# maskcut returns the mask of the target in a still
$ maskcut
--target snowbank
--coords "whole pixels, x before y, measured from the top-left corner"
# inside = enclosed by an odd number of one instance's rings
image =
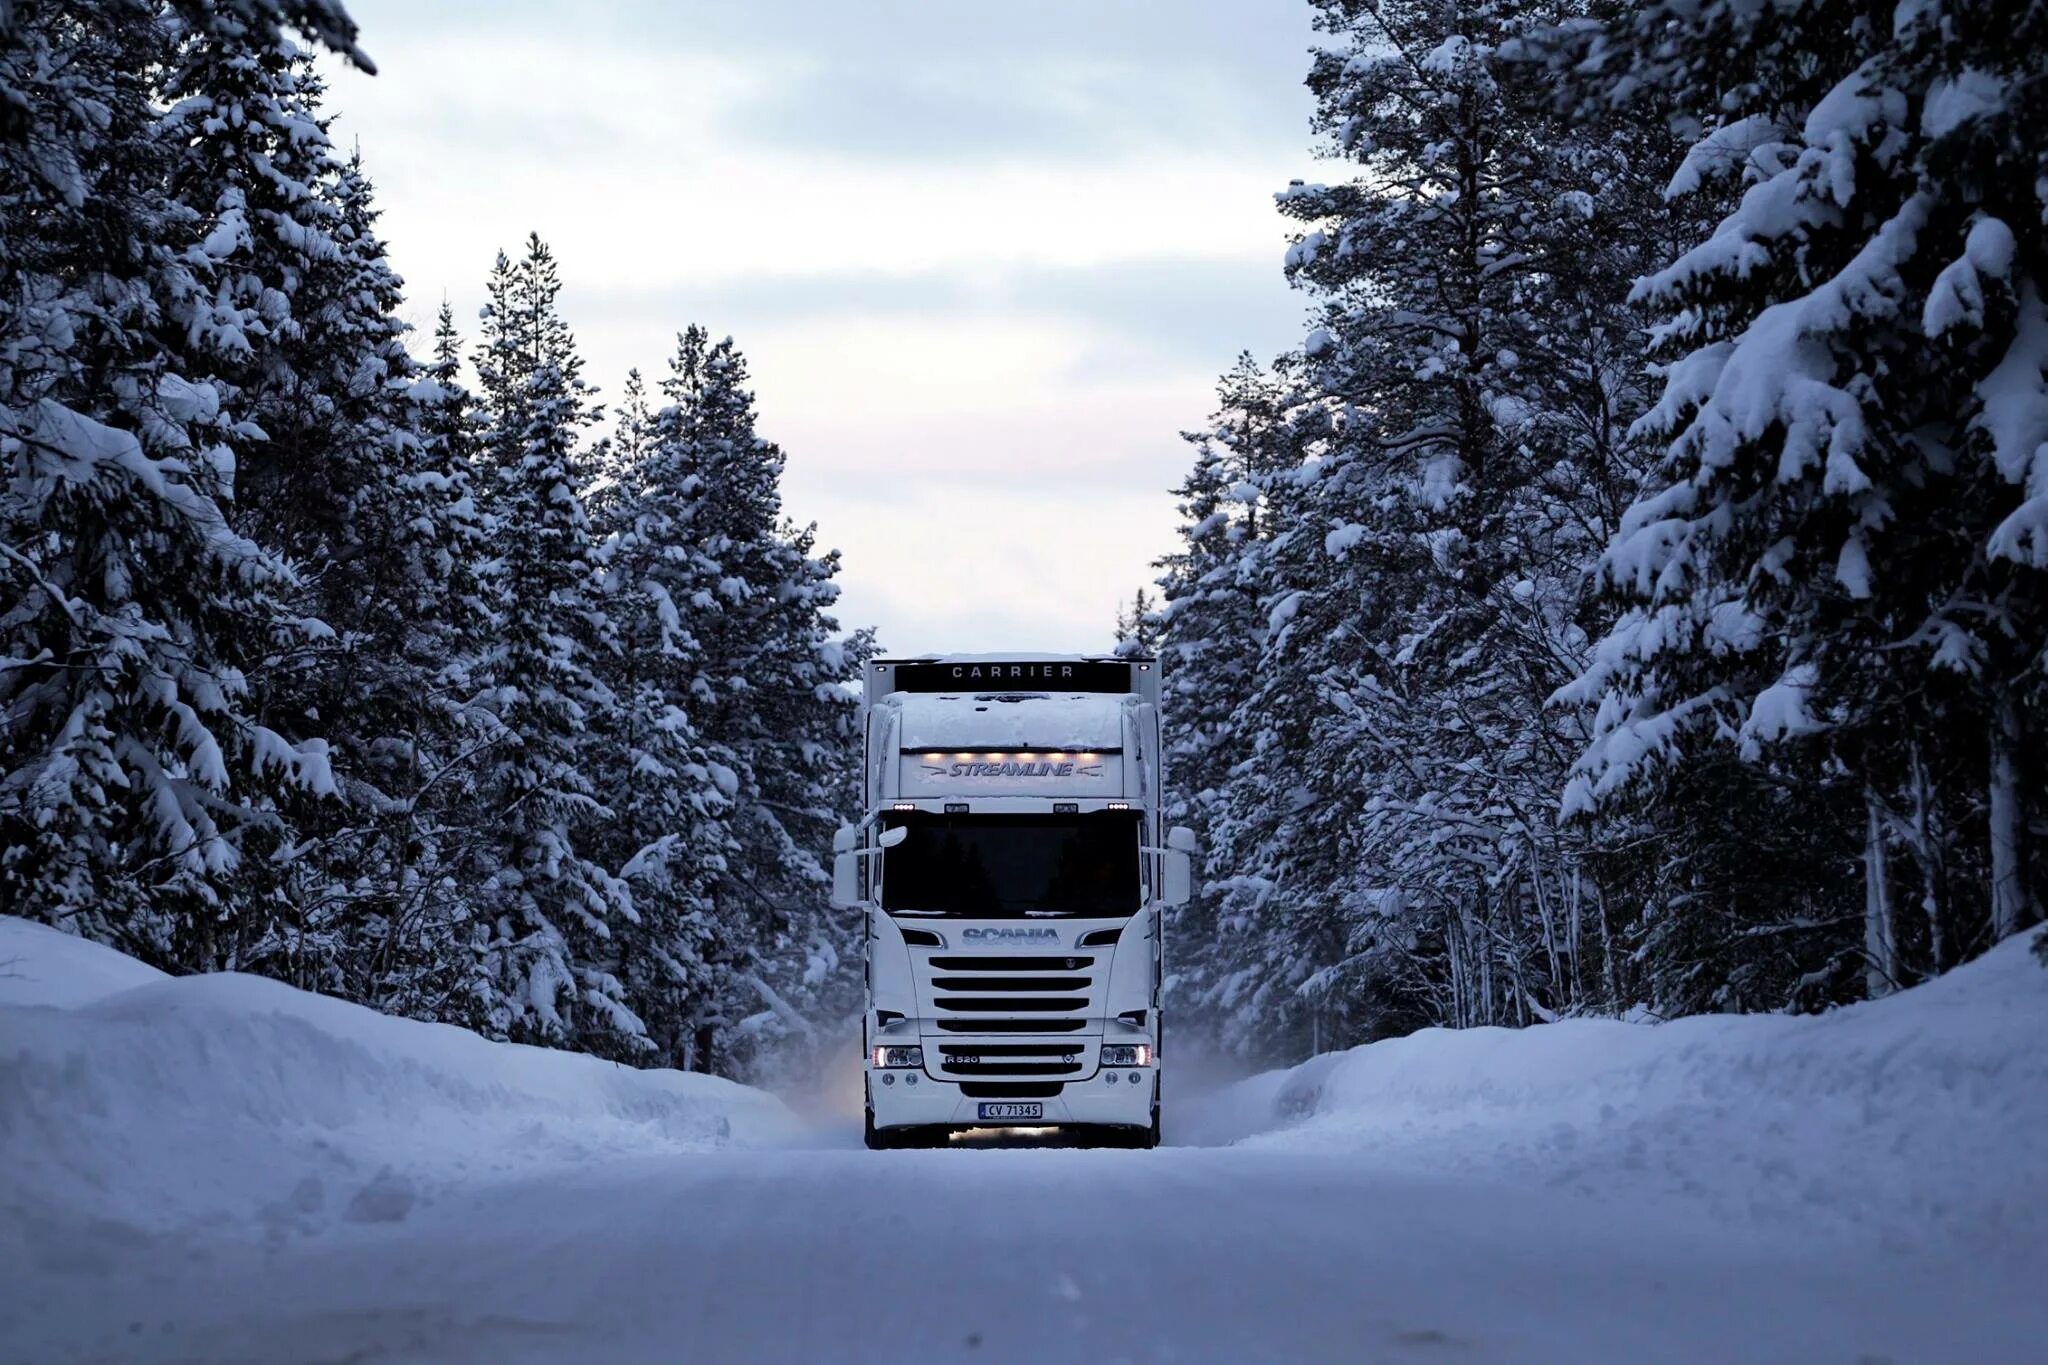
[[[588,1057],[487,1041],[463,1029],[381,1016],[367,1009],[240,974],[172,978],[98,945],[14,918],[0,916],[0,1281],[15,1258],[52,1268],[113,1245],[200,1228],[286,1237],[344,1222],[392,1222],[451,1186],[616,1156],[683,1155],[725,1145],[768,1145],[794,1134],[797,1122],[774,1097],[715,1077],[629,1069]]]
[[[1814,1016],[1706,1016],[1653,1025],[1579,1019],[1526,1029],[1433,1030],[1336,1054],[1240,1082],[1194,1104],[1177,1127],[1181,1142],[1366,1154],[1376,1167],[1514,1177],[1611,1199],[1704,1201],[1715,1216],[1798,1226],[1820,1236],[1916,1245],[1937,1239],[2048,1268],[2048,992],[2048,975],[2021,935],[1943,978],[1884,1000]]]
[[[36,1005],[72,1007],[130,988],[167,980],[166,974],[108,947],[84,941],[45,926],[9,916],[0,916],[0,1007]]]

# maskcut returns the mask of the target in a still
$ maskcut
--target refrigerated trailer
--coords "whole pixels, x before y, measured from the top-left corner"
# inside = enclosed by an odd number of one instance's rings
[[[835,838],[834,902],[866,919],[866,995],[863,1031],[867,1144],[874,1148],[934,1144],[968,1127],[1055,1127],[1103,1144],[1154,1147],[1160,1132],[1164,908],[1184,903],[1190,890],[1192,835],[1161,827],[1160,668],[1152,658],[956,655],[872,662],[867,668],[860,715],[865,734],[863,818]]]

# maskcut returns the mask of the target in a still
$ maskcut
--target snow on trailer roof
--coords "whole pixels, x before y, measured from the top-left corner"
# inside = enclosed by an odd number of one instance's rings
[[[1095,751],[1119,748],[1122,744],[1122,712],[1133,699],[1124,694],[1043,692],[962,691],[954,693],[890,693],[882,701],[901,710],[900,747],[905,750],[1072,750]]]
[[[915,663],[1072,662],[1150,662],[1154,656],[1148,655],[1126,657],[1121,655],[1048,653],[1025,651],[1008,651],[992,653],[973,652],[963,653],[940,653],[895,656],[873,660],[876,665]]]

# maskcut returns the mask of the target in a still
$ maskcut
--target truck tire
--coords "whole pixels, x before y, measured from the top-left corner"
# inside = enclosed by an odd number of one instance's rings
[[[949,1128],[941,1126],[926,1126],[879,1129],[874,1125],[872,1110],[864,1112],[864,1145],[870,1150],[895,1150],[940,1148],[948,1145]]]

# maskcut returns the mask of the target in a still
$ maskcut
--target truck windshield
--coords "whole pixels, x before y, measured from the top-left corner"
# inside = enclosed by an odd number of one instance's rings
[[[883,855],[882,906],[890,913],[957,917],[1096,916],[1129,915],[1139,908],[1139,820],[1135,811],[1064,815],[943,815],[919,812],[889,815],[888,825],[908,827],[909,837]]]

